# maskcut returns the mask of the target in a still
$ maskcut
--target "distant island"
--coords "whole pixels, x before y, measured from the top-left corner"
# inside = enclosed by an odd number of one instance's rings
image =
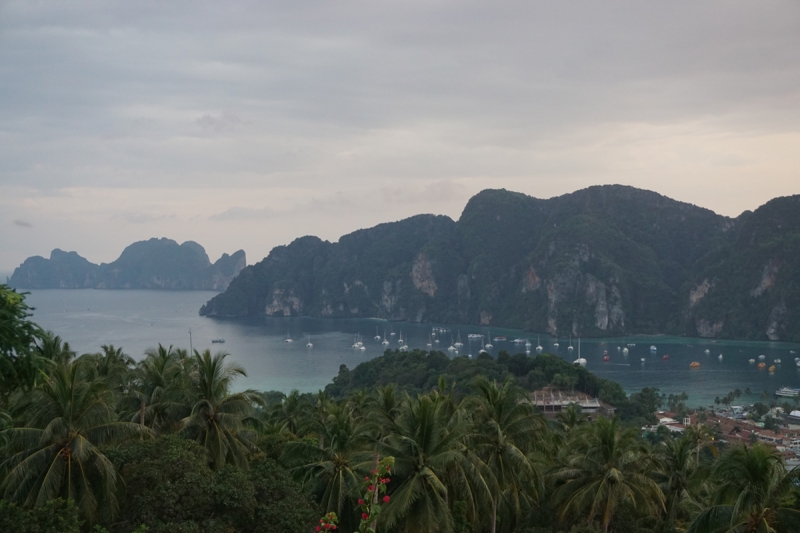
[[[175,240],[154,238],[149,240],[136,242],[125,248],[119,258],[112,263],[94,264],[74,252],[65,252],[57,248],[51,252],[49,259],[39,256],[30,257],[16,269],[9,280],[11,286],[23,289],[77,289],[81,288],[114,289],[215,290],[224,290],[235,277],[246,265],[246,255],[242,249],[230,255],[225,254],[212,265],[204,247],[190,240],[179,245]]]
[[[649,191],[616,185],[594,187],[546,200],[504,190],[485,190],[471,198],[457,222],[445,216],[421,215],[344,235],[337,244],[306,236],[272,250],[266,259],[242,270],[225,291],[203,305],[200,315],[223,317],[254,316],[372,317],[419,322],[460,323],[543,331],[560,337],[665,334],[738,339],[800,341],[800,196],[776,198],[754,211],[732,218]]]

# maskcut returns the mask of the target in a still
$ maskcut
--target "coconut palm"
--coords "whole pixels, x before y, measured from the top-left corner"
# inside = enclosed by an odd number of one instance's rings
[[[714,433],[709,427],[704,424],[692,424],[686,428],[686,436],[693,444],[696,457],[695,460],[698,465],[700,462],[700,454],[703,448],[708,448],[716,458],[718,454],[718,449],[713,445],[714,439]]]
[[[57,363],[65,364],[71,361],[76,355],[67,342],[63,342],[60,336],[56,335],[52,331],[47,331],[42,336],[36,348],[37,354],[44,358]]]
[[[175,430],[180,420],[189,414],[191,406],[187,406],[185,400],[189,382],[184,368],[191,366],[181,362],[176,352],[171,345],[166,348],[159,343],[158,348],[145,350],[146,356],[135,369],[131,383],[121,403],[122,411],[130,416],[131,421],[135,421],[162,432]]]
[[[365,471],[369,471],[372,454],[365,446],[371,439],[369,428],[353,415],[352,405],[347,404],[332,404],[327,405],[327,414],[323,422],[314,426],[322,446],[312,443],[307,440],[297,440],[286,443],[283,457],[291,463],[301,464],[293,470],[297,477],[305,486],[310,487],[318,494],[321,505],[326,512],[334,511],[345,520],[349,519],[348,511],[355,506],[347,504],[358,497],[359,484]]]
[[[149,435],[150,431],[138,424],[115,421],[111,405],[113,395],[105,381],[84,379],[87,373],[83,362],[59,363],[40,387],[31,393],[32,399],[22,417],[27,423],[26,427],[8,429],[3,432],[8,442],[8,456],[1,468],[6,473],[3,485],[3,498],[29,506],[39,505],[58,497],[74,500],[87,518],[94,520],[101,509],[111,515],[116,509],[117,474],[113,465],[100,450],[100,446],[107,445],[129,437]]]
[[[514,385],[513,380],[508,380],[499,387],[495,381],[491,382],[480,376],[471,383],[476,394],[468,403],[475,421],[475,427],[469,439],[470,446],[485,465],[491,477],[491,497],[488,516],[490,533],[496,532],[498,506],[505,502],[514,518],[520,517],[523,502],[530,501],[538,495],[540,479],[526,452],[532,442],[537,439],[537,434],[544,426],[543,418],[534,413],[532,404],[522,401],[523,393]]]
[[[788,472],[779,451],[759,443],[751,447],[742,444],[735,446],[722,456],[714,467],[713,478],[718,488],[712,499],[712,506],[701,512],[691,524],[688,533],[702,533],[723,532],[740,533],[771,532],[779,533],[800,531],[800,511],[790,507],[790,493],[800,480],[800,469],[795,468]]]
[[[271,417],[274,423],[284,424],[287,430],[293,435],[300,436],[302,428],[306,425],[307,421],[304,416],[307,405],[305,398],[296,390],[292,390],[288,395],[284,396],[282,402],[274,406]]]
[[[559,508],[558,517],[563,520],[569,513],[586,513],[589,523],[599,516],[604,533],[608,531],[616,509],[622,504],[627,502],[640,509],[653,512],[664,508],[664,495],[656,482],[647,475],[652,465],[652,457],[634,429],[620,430],[617,426],[617,419],[611,420],[600,418],[582,432],[576,432],[569,444],[570,453],[564,460],[563,464],[555,468],[551,476],[557,487],[554,496]]]
[[[696,461],[694,443],[689,437],[684,436],[679,439],[671,439],[662,444],[662,448],[660,456],[660,469],[656,473],[656,478],[659,479],[662,490],[665,496],[665,510],[667,519],[673,521],[678,517],[682,502],[690,499],[693,490],[697,484],[695,480],[699,466]]]
[[[461,409],[451,413],[447,402],[431,396],[421,396],[416,399],[406,398],[394,423],[392,432],[380,445],[383,456],[394,456],[393,483],[399,481],[381,517],[389,527],[404,532],[450,532],[453,527],[453,519],[448,506],[448,483],[465,487],[469,474],[465,469],[473,465],[464,463],[467,452],[465,441],[471,425]]]
[[[233,382],[238,376],[247,376],[240,364],[224,363],[229,354],[225,352],[219,352],[213,356],[207,348],[202,354],[195,349],[194,360],[196,368],[191,377],[187,394],[187,400],[192,406],[190,414],[181,421],[182,434],[197,441],[205,447],[211,467],[217,469],[228,463],[233,463],[241,467],[247,467],[248,452],[255,449],[252,440],[255,436],[253,432],[246,429],[245,425],[253,411],[253,406],[261,403],[262,399],[258,393],[250,390],[233,394],[229,391]]]

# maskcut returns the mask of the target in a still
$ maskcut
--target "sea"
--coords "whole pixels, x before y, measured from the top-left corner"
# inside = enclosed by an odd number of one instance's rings
[[[144,357],[145,350],[159,345],[230,352],[230,359],[244,366],[248,375],[235,383],[237,389],[314,392],[325,387],[344,365],[350,368],[384,353],[387,347],[382,344],[384,337],[397,349],[401,337],[410,349],[436,349],[455,357],[446,349],[460,338],[463,345],[457,355],[478,356],[482,341],[468,336],[483,335],[483,339],[506,337],[505,341],[491,341],[493,348],[486,350],[494,356],[501,350],[516,353],[525,352],[525,346],[512,340],[527,339],[535,356],[537,346],[572,363],[578,356],[579,339],[561,338],[529,331],[451,324],[420,324],[372,319],[336,319],[256,317],[229,319],[200,317],[198,311],[216,292],[199,291],[96,290],[92,289],[60,290],[32,290],[26,301],[35,308],[32,320],[61,337],[79,354],[99,351],[102,344],[113,344],[138,360]],[[666,394],[688,393],[691,406],[710,406],[720,397],[737,388],[745,393],[738,403],[751,403],[773,397],[774,391],[783,386],[800,388],[799,344],[777,342],[725,341],[665,336],[636,336],[624,338],[580,339],[580,355],[587,360],[586,368],[597,375],[620,383],[629,394],[650,386]],[[352,348],[357,339],[363,342],[364,350]],[[760,354],[767,368],[758,369]],[[433,335],[433,327],[448,331]],[[693,361],[701,364],[696,368],[689,368]],[[224,343],[211,343],[222,338]]]

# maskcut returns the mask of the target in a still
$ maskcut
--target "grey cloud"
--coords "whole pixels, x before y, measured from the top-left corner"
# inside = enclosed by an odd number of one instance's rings
[[[23,220],[16,219],[12,221],[15,226],[26,228],[32,228],[34,225],[30,223]]]
[[[209,217],[210,220],[219,221],[232,221],[253,220],[270,218],[276,214],[275,210],[267,207],[263,208],[248,208],[239,206],[235,206],[229,208],[222,212]]]

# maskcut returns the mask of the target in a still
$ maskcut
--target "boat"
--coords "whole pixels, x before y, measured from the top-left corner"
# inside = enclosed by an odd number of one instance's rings
[[[568,349],[569,352],[572,352],[574,349],[572,345],[572,341],[570,336],[570,343],[567,349]]]
[[[495,342],[504,342],[508,339],[504,336],[497,336],[492,339]]]
[[[690,368],[698,368],[700,367],[700,363],[696,361],[694,361],[689,364]]]
[[[775,360],[774,358],[774,363],[777,364],[781,364],[781,360],[780,358],[776,358]]]
[[[765,359],[765,354],[764,356],[763,354],[758,356],[758,359],[762,361]]]
[[[664,360],[669,360],[669,355],[665,355],[661,358]]]
[[[398,340],[398,344],[401,345],[405,344],[404,343],[402,336],[402,330],[399,334]]]
[[[485,345],[485,348],[488,349],[492,349],[493,347],[493,345],[489,342],[488,341]],[[487,332],[487,339],[491,339],[491,337],[490,332]]]
[[[531,342],[526,340],[525,344],[525,348],[528,349],[532,348],[532,346],[533,346]]]
[[[604,350],[603,355],[606,356],[608,355],[608,351],[606,350]]]
[[[460,348],[463,347],[463,343],[461,342],[460,333],[460,329],[458,332],[458,340],[452,345],[455,346],[456,348]]]
[[[512,341],[516,344],[524,344],[526,343],[526,339],[518,338],[517,338]]]
[[[796,366],[799,367],[800,367],[800,361],[796,361]]]
[[[655,352],[657,351],[657,347],[653,345],[651,345],[649,349],[650,349],[651,352]]]
[[[382,340],[381,344],[384,346],[386,346],[390,344],[390,343],[386,338],[386,330],[384,330],[383,340]]]
[[[211,342],[214,343],[224,343],[226,342],[224,338],[220,337],[221,338],[212,339]]]
[[[786,397],[793,398],[800,397],[800,389],[787,387],[784,386],[774,392],[775,396],[780,397]]]
[[[774,373],[774,372],[776,368],[774,365],[771,365],[768,370],[770,373]]]
[[[641,360],[640,361],[643,363],[645,362],[645,358],[643,357],[639,359]]]
[[[308,334],[306,347],[308,348],[312,348],[313,346],[313,345],[310,339],[310,334]]]
[[[481,334],[468,334],[468,339],[469,339],[475,340],[483,338],[483,335]]]
[[[762,362],[761,362],[756,366],[760,369],[764,369],[766,366],[766,364]]]
[[[580,352],[580,339],[579,337],[578,350],[578,358],[572,363],[574,364],[585,367],[587,362],[586,359],[581,357]]]
[[[375,334],[374,340],[381,340],[381,337],[379,333],[378,327],[376,325],[376,336]]]
[[[560,345],[557,341],[553,343],[553,347],[557,349],[561,346]]]
[[[723,359],[723,354],[719,354],[718,356],[718,360],[722,361]]]
[[[710,353],[710,350],[709,349],[705,349],[704,353],[707,355],[711,354]]]
[[[482,343],[481,350],[479,351],[479,355],[488,353],[485,348],[483,338],[481,338],[481,345]]]
[[[396,335],[392,327],[390,334],[390,336],[394,336]]]
[[[292,343],[293,341],[293,340],[290,336],[290,334],[288,330],[287,332],[287,336],[285,340],[283,341],[286,343]]]
[[[407,352],[408,350],[408,346],[406,345],[404,345],[399,348],[400,353],[401,352]]]
[[[539,337],[537,334],[537,341],[536,352],[537,354],[541,354],[543,350],[543,348],[540,343],[539,341]]]
[[[451,352],[457,351],[455,347],[452,345],[448,347],[447,350]]]
[[[794,350],[790,350],[789,352],[790,354],[794,354],[797,352]]]
[[[610,361],[610,357],[608,355],[604,355],[603,360],[604,362],[608,362]]]
[[[622,350],[622,354],[625,356],[629,355],[629,349],[626,347],[625,346]]]
[[[754,364],[755,363],[755,359],[751,358],[748,362],[751,364]]]
[[[359,348],[360,351],[365,351],[366,349],[366,347],[362,345]]]

